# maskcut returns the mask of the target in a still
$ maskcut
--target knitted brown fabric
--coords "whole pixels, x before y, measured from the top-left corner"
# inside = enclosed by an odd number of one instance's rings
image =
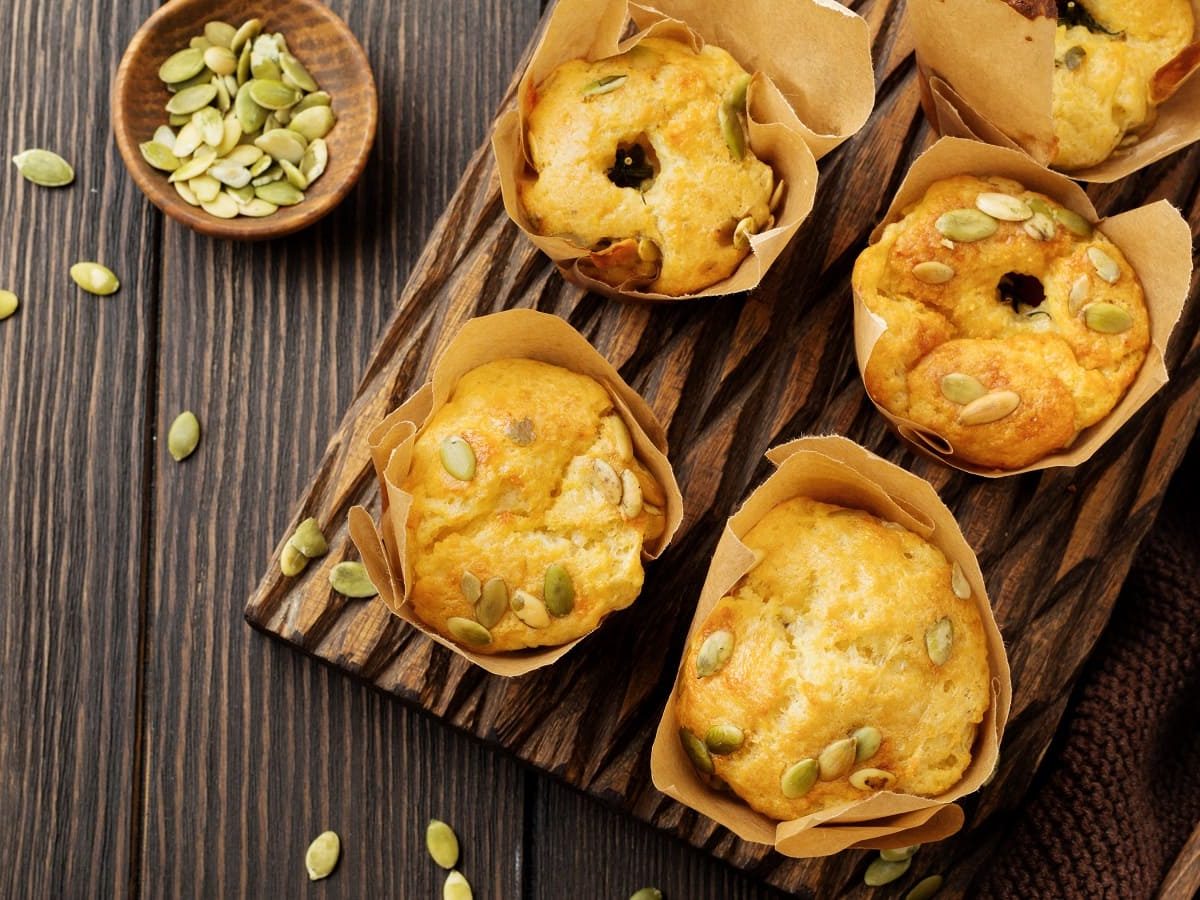
[[[1081,678],[1062,723],[1059,739],[1046,757],[1041,778],[980,881],[978,896],[1002,898],[1152,898],[1200,818],[1200,508],[1200,442],[1194,442],[1182,469],[1171,485],[1160,518],[1139,552],[1111,620]]]

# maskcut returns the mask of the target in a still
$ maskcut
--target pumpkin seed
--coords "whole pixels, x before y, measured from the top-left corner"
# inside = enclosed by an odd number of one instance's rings
[[[970,585],[961,566],[958,562],[954,562],[952,566],[952,571],[951,584],[953,593],[961,599],[965,600],[970,599],[972,592]]]
[[[173,155],[180,159],[184,159],[191,156],[199,147],[203,141],[203,135],[201,130],[190,115],[186,124],[179,130],[174,144],[171,148]]]
[[[977,209],[964,209],[950,210],[938,218],[935,223],[936,229],[947,238],[959,242],[975,242],[991,236],[997,231],[998,225],[997,220]]]
[[[283,172],[279,165],[274,163],[269,156],[265,156],[269,164],[261,175],[252,179],[251,184],[256,188],[283,179]]]
[[[307,180],[296,166],[284,159],[280,159],[279,164],[283,172],[288,183],[298,190],[303,191],[308,185]]]
[[[1067,69],[1071,71],[1078,69],[1086,57],[1087,53],[1085,49],[1081,46],[1072,46],[1064,53],[1063,62]]]
[[[174,94],[179,93],[187,89],[200,85],[211,84],[212,80],[212,75],[205,67],[199,73],[185,81],[173,84],[167,86],[168,91]]]
[[[189,180],[187,184],[194,194],[200,204],[215,202],[222,189],[222,184],[214,177],[204,174]]]
[[[876,768],[865,768],[854,772],[849,779],[851,785],[858,790],[869,791],[884,791],[896,782],[896,777],[892,773]]]
[[[228,47],[210,46],[203,54],[204,65],[216,75],[224,76],[236,72],[238,58]]]
[[[687,729],[682,726],[679,730],[679,738],[684,751],[696,769],[702,773],[710,775],[715,771],[712,758],[704,743]]]
[[[911,858],[920,848],[920,843],[908,846],[881,850],[879,854],[880,858],[892,862],[900,862]]]
[[[452,828],[447,823],[433,818],[427,826],[425,836],[426,846],[430,856],[437,865],[445,870],[453,869],[458,860],[460,851],[458,839]]]
[[[0,320],[6,319],[15,313],[19,305],[19,300],[14,292],[6,290],[0,290]]]
[[[468,481],[473,478],[476,470],[476,460],[474,452],[470,444],[462,437],[458,435],[446,437],[441,443],[439,452],[442,464],[448,474],[460,481]]]
[[[277,206],[293,206],[304,200],[304,194],[285,181],[277,181],[255,187],[255,192],[257,197]]]
[[[252,76],[251,67],[253,56],[251,47],[248,43],[243,45],[239,55],[237,68],[235,74],[235,78],[239,88],[247,83]]]
[[[781,778],[781,790],[784,796],[789,799],[796,799],[808,793],[818,780],[819,768],[819,761],[810,757],[796,763],[786,769]]]
[[[266,155],[261,149],[251,144],[242,144],[233,148],[229,153],[225,155],[222,161],[234,165],[244,167],[251,167]]]
[[[198,151],[191,159],[182,163],[169,177],[169,182],[189,181],[207,172],[216,155],[208,156]]]
[[[606,460],[595,458],[593,462],[593,484],[601,494],[605,501],[615,506],[620,506],[622,493],[622,481],[613,468]]]
[[[855,762],[863,762],[873,757],[877,752],[882,740],[880,730],[872,726],[862,726],[851,735],[855,742]]]
[[[165,146],[169,149],[173,149],[175,144],[176,136],[175,132],[168,126],[163,125],[157,128],[151,140]]]
[[[851,737],[834,741],[819,754],[818,761],[821,781],[832,781],[846,774],[854,763],[857,751],[855,738]]]
[[[320,880],[330,875],[336,867],[340,856],[340,839],[334,831],[325,831],[312,841],[306,852],[305,859],[305,865],[310,880]]]
[[[491,643],[492,639],[489,630],[479,623],[470,619],[459,617],[451,617],[446,620],[446,627],[454,638],[460,642],[480,646],[485,646]]]
[[[447,877],[443,887],[443,900],[473,900],[473,894],[469,882],[459,871],[452,871]]]
[[[301,171],[310,185],[325,172],[328,161],[328,150],[326,142],[322,139],[317,139],[310,143],[300,164]]]
[[[994,219],[1003,221],[1020,222],[1026,221],[1034,215],[1034,210],[1023,200],[1005,193],[986,192],[978,195],[976,199],[976,208]]]
[[[786,188],[786,182],[782,180],[778,180],[773,190],[769,203],[769,210],[776,213],[782,202]]]
[[[171,114],[168,117],[168,124],[172,127],[179,127],[185,125],[190,121],[191,115]]]
[[[253,163],[250,167],[251,175],[256,177],[262,174],[274,165],[274,160],[268,155],[260,152],[260,158]],[[242,145],[245,146],[254,146],[252,145]]]
[[[1132,328],[1133,324],[1132,316],[1125,309],[1110,303],[1101,302],[1088,305],[1084,310],[1084,321],[1088,328],[1099,333],[1110,334],[1120,334]]]
[[[254,50],[251,54],[250,70],[254,79],[277,81],[282,84],[282,73],[277,60],[265,56]]]
[[[950,266],[937,261],[924,261],[913,266],[912,271],[914,277],[927,284],[936,285],[947,283],[955,277],[956,271]]]
[[[941,888],[944,882],[943,876],[935,874],[927,877],[916,884],[905,896],[905,900],[931,900]]]
[[[330,131],[336,122],[336,118],[330,106],[315,106],[294,115],[291,119],[288,128],[300,134],[308,141],[324,138]]]
[[[646,262],[656,262],[662,259],[661,250],[655,242],[647,238],[639,238],[637,244],[638,258]]]
[[[232,105],[232,95],[225,82],[224,78],[218,76],[214,76],[212,82],[217,89],[216,105],[219,111],[223,114],[229,111]]]
[[[1068,296],[1068,308],[1070,315],[1074,316],[1078,314],[1091,295],[1091,283],[1089,277],[1085,274],[1078,277],[1073,283]]]
[[[547,569],[544,577],[543,594],[545,604],[549,612],[558,617],[567,616],[572,610],[574,605],[575,591],[571,577],[565,567],[560,564],[552,564]]]
[[[519,589],[514,591],[510,600],[510,605],[516,617],[526,625],[533,628],[544,628],[550,624],[550,616],[545,604],[528,592]]]
[[[1073,211],[1062,207],[1053,207],[1053,215],[1056,221],[1078,237],[1091,238],[1093,231],[1093,227],[1084,217]]]
[[[627,463],[633,460],[633,450],[632,439],[628,428],[618,414],[608,414],[601,419],[600,427],[601,435],[607,438],[607,442],[612,446],[621,461]]]
[[[704,743],[711,754],[726,755],[735,752],[743,745],[745,738],[744,732],[735,725],[726,723],[711,726],[705,734]]]
[[[208,171],[208,175],[225,185],[234,188],[241,188],[249,185],[251,178],[248,168],[228,162],[222,162],[213,165]]]
[[[929,659],[937,666],[941,666],[948,660],[951,654],[953,641],[953,626],[951,620],[947,617],[943,617],[927,630],[925,634],[925,643]]]
[[[886,885],[902,877],[908,870],[911,865],[911,859],[893,862],[881,858],[875,860],[868,866],[864,875],[864,882],[867,886],[876,887]]]
[[[747,138],[745,125],[743,119],[746,113],[746,95],[750,80],[750,76],[743,76],[737,83],[729,95],[719,108],[719,121],[726,144],[733,156],[739,160],[745,157]]]
[[[624,469],[621,478],[622,490],[620,502],[620,509],[622,516],[626,519],[633,519],[641,513],[643,506],[643,494],[639,480],[636,474],[630,469]]]
[[[260,77],[256,76],[246,87],[255,103],[268,110],[276,110],[289,108],[300,100],[300,94],[295,90],[288,87],[278,80]]]
[[[169,453],[176,462],[182,461],[191,455],[199,443],[201,430],[197,417],[190,411],[184,411],[174,419],[168,431],[167,442]]]
[[[508,588],[504,580],[498,577],[493,577],[483,584],[478,601],[475,606],[476,618],[485,628],[490,629],[496,625],[503,617],[509,606],[509,595]]]
[[[174,53],[161,64],[158,70],[158,76],[160,80],[168,84],[176,84],[187,81],[203,71],[205,67],[204,50],[200,48],[187,48]]]
[[[316,92],[319,88],[317,82],[303,65],[296,57],[285,51],[281,51],[279,55],[279,62],[282,73],[286,76],[301,90],[307,92]]]
[[[708,635],[702,643],[696,657],[696,666],[697,676],[701,678],[708,677],[720,671],[725,665],[731,656],[735,642],[733,634],[726,630],[717,630]]]
[[[120,284],[115,274],[104,266],[94,262],[79,262],[70,267],[70,277],[81,288],[89,293],[100,296],[108,296],[119,290]]]
[[[628,74],[610,74],[592,82],[584,87],[582,91],[582,96],[595,96],[609,93],[616,90],[622,86],[628,78]]]
[[[266,202],[264,201],[258,201],[254,193],[254,187],[247,185],[240,188],[226,187],[225,191],[235,198],[240,207],[244,212],[244,207],[251,202]]]
[[[294,547],[306,557],[311,559],[323,556],[328,552],[328,544],[315,517],[308,517],[299,524],[289,540],[290,545]]]
[[[235,52],[239,52],[243,46],[252,41],[258,36],[262,29],[263,25],[262,21],[257,18],[253,18],[243,23],[236,31],[230,43],[230,48]]]
[[[1035,213],[1029,220],[1024,223],[1023,228],[1028,235],[1036,240],[1045,241],[1053,239],[1056,235],[1056,226],[1054,220],[1048,215],[1041,213]]]
[[[222,143],[224,136],[224,122],[218,110],[210,106],[199,110],[193,115],[193,122],[200,131],[203,142],[214,149]]]
[[[331,97],[326,91],[315,91],[308,94],[299,101],[292,109],[293,116],[315,106],[331,106]]]
[[[162,171],[171,172],[178,168],[180,164],[178,158],[174,156],[169,147],[156,141],[150,141],[138,145],[141,153],[146,162],[153,167]]]
[[[189,48],[198,49],[202,51],[208,48],[211,44],[206,37],[201,35],[193,37],[189,41]]]
[[[756,224],[753,217],[747,216],[738,221],[734,229],[732,237],[732,243],[735,249],[742,250],[749,248],[750,244],[750,237],[756,233]]]
[[[208,105],[216,96],[217,90],[215,86],[210,83],[205,83],[186,88],[176,93],[166,105],[167,113],[190,114]]]
[[[987,389],[979,380],[967,374],[955,372],[945,375],[941,380],[940,385],[943,396],[950,402],[965,406],[987,394]]]
[[[473,605],[479,600],[482,592],[482,587],[480,579],[468,570],[464,570],[460,580],[460,589],[467,602]]]
[[[283,129],[273,129],[266,132],[254,141],[254,145],[277,160],[285,159],[294,164],[300,163],[303,158],[306,147],[301,136],[296,132]]]
[[[638,889],[628,900],[662,900],[663,897],[662,892],[655,888],[649,887]]]
[[[257,104],[250,95],[249,91],[244,88],[239,91],[234,99],[233,109],[244,134],[253,134],[264,126],[267,116],[267,110]]]
[[[280,557],[280,570],[284,576],[293,577],[301,573],[308,564],[308,559],[288,542],[282,550]]]
[[[1090,247],[1087,251],[1087,256],[1100,278],[1113,285],[1120,279],[1121,271],[1119,266],[1113,258],[1102,249],[1098,247]]]
[[[180,182],[175,182],[174,187],[181,198],[191,206],[199,206],[200,202],[191,188],[188,183]]]
[[[1014,392],[1005,390],[991,392],[965,405],[959,413],[958,423],[969,426],[991,424],[1008,416],[1021,404],[1020,396]]]
[[[214,46],[230,48],[237,33],[234,27],[222,21],[216,20],[206,23],[203,30],[205,38]]]
[[[75,174],[73,169],[67,161],[54,152],[42,149],[30,149],[13,156],[12,160],[18,171],[26,180],[43,187],[58,187],[68,185],[74,180]]]
[[[330,584],[335,591],[349,598],[360,599],[372,597],[378,595],[378,590],[371,581],[366,569],[362,562],[346,561],[337,564],[330,570],[329,577]]]
[[[248,202],[241,204],[239,212],[245,216],[259,218],[269,216],[275,213],[279,207],[265,200],[256,197]]]
[[[517,446],[526,447],[533,443],[535,436],[534,426],[531,418],[525,417],[519,420],[511,421],[506,428],[506,435]]]

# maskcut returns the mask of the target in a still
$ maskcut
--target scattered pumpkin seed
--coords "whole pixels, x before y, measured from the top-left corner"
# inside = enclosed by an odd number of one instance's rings
[[[245,134],[253,134],[263,128],[268,115],[267,111],[253,100],[248,91],[241,88],[234,99],[233,110]]]
[[[940,386],[943,396],[950,402],[964,406],[987,394],[987,389],[979,380],[967,374],[954,372],[947,374],[941,379]]]
[[[786,182],[782,179],[777,181],[769,202],[769,211],[776,212],[781,205],[786,189]]]
[[[19,305],[19,300],[16,294],[11,291],[5,290],[0,290],[0,320],[6,319],[15,313]]]
[[[290,545],[294,547],[306,557],[311,559],[323,556],[328,552],[328,544],[315,517],[308,517],[299,524],[289,540]]]
[[[1033,216],[1034,212],[1027,202],[1017,197],[1002,193],[992,192],[985,192],[978,195],[976,199],[976,208],[994,219],[1002,221],[1021,222],[1028,220]]]
[[[911,858],[894,862],[880,858],[875,860],[868,866],[864,875],[864,882],[867,886],[876,887],[888,884],[902,877],[908,870],[911,865]]]
[[[235,198],[225,192],[221,192],[216,199],[208,203],[202,202],[201,207],[204,211],[215,217],[223,219],[233,219],[240,213],[240,207]]]
[[[268,78],[262,78],[257,76],[245,86],[255,103],[264,108],[270,110],[288,109],[300,100],[299,92],[277,80]]]
[[[289,543],[285,544],[280,556],[280,567],[282,574],[288,577],[293,577],[301,573],[307,566],[309,559]]]
[[[336,122],[336,118],[330,106],[314,106],[295,115],[291,118],[288,128],[300,134],[308,141],[324,138],[332,129]]]
[[[853,732],[852,737],[855,742],[855,763],[863,762],[873,757],[877,752],[882,741],[881,731],[873,726],[863,726]]]
[[[237,32],[235,28],[227,23],[215,19],[205,24],[203,31],[205,39],[213,46],[231,48]]]
[[[206,106],[215,99],[217,92],[216,87],[210,83],[204,83],[185,88],[174,95],[166,105],[166,111],[170,113],[183,114],[191,114]]]
[[[633,460],[633,450],[632,439],[628,428],[618,414],[608,414],[601,419],[601,434],[605,436],[623,462],[627,463]]]
[[[190,179],[187,183],[200,204],[213,203],[221,193],[222,185],[217,179],[206,174]]]
[[[595,96],[609,93],[616,90],[622,86],[628,78],[628,74],[611,74],[594,81],[584,87],[582,91],[582,96]]]
[[[474,452],[470,444],[462,436],[454,435],[444,439],[439,447],[440,458],[444,469],[454,478],[461,481],[469,481],[474,477],[476,470],[476,460]],[[265,185],[256,190],[256,193],[271,186]],[[269,196],[262,198],[274,202]]]
[[[491,643],[492,638],[489,630],[478,622],[462,617],[451,617],[446,620],[446,626],[454,638],[463,643],[471,644],[479,646],[485,646]]]
[[[854,763],[856,756],[856,740],[852,737],[834,741],[819,754],[818,761],[821,781],[831,781],[841,777],[846,774]]]
[[[205,67],[204,49],[198,47],[183,49],[173,54],[162,63],[158,70],[158,76],[160,80],[168,84],[176,84],[187,81],[203,71]]]
[[[1082,216],[1075,212],[1064,207],[1053,207],[1053,218],[1068,230],[1079,237],[1090,238],[1093,232],[1093,226]]]
[[[561,617],[568,615],[572,610],[574,605],[575,591],[572,579],[565,567],[560,564],[552,564],[547,568],[544,578],[543,593],[545,605],[550,613],[556,616]]]
[[[298,168],[293,164],[284,159],[278,161],[288,183],[297,190],[302,191],[306,189],[308,185],[307,180]],[[250,177],[248,171],[246,176]]]
[[[947,211],[935,221],[935,227],[945,237],[958,242],[966,243],[978,241],[994,235],[998,228],[997,220],[977,209],[964,209]]]
[[[180,159],[188,158],[197,150],[203,141],[203,134],[199,126],[194,123],[193,119],[189,116],[186,124],[181,128],[176,137],[175,143],[170,148],[173,154]]]
[[[645,887],[636,891],[628,900],[662,900],[663,896],[662,892],[656,888],[650,887]]]
[[[297,114],[315,106],[330,106],[332,102],[332,98],[327,92],[318,90],[308,94],[298,103],[292,109],[293,115]]]
[[[240,208],[244,208],[248,204],[252,202],[258,202],[252,186],[247,185],[240,188],[226,187],[225,191],[236,199]]]
[[[620,506],[622,493],[622,482],[621,478],[607,461],[596,457],[593,461],[593,468],[594,484],[606,502],[616,506]]]
[[[905,900],[931,900],[941,888],[944,882],[943,876],[935,874],[927,877],[916,884],[905,896]]]
[[[708,635],[702,643],[696,657],[696,669],[698,677],[709,677],[722,669],[732,654],[735,641],[733,634],[726,630],[717,630]]]
[[[510,601],[510,605],[517,618],[526,625],[533,628],[544,628],[550,625],[550,615],[544,603],[528,592],[518,589],[513,592]]]
[[[186,202],[192,206],[199,206],[200,202],[188,184],[183,182],[175,182],[173,186],[181,198]]]
[[[222,184],[234,188],[241,188],[249,185],[251,178],[249,169],[226,160],[213,165],[208,169],[207,174]]]
[[[722,723],[709,728],[705,735],[704,744],[711,754],[726,755],[735,752],[743,745],[745,738],[743,730],[732,724]]]
[[[622,516],[626,519],[636,518],[641,512],[644,504],[642,488],[636,473],[629,469],[624,469],[621,475],[621,488],[620,509]]]
[[[306,148],[303,137],[297,132],[280,128],[276,128],[265,132],[254,141],[254,145],[277,160],[286,160],[295,164],[300,163],[303,158]]]
[[[1028,235],[1036,240],[1043,241],[1051,240],[1056,236],[1057,230],[1054,220],[1048,215],[1038,212],[1033,215],[1029,220],[1024,223],[1023,228]]]
[[[1084,322],[1089,329],[1103,334],[1119,334],[1129,330],[1133,327],[1133,319],[1129,312],[1119,306],[1109,303],[1100,302],[1088,305],[1084,310]]]
[[[59,155],[51,151],[36,148],[21,152],[11,158],[21,176],[29,181],[42,187],[58,187],[68,185],[74,180],[75,174],[70,164]]]
[[[268,216],[273,214],[278,210],[278,206],[260,198],[255,197],[254,199],[240,205],[240,213],[245,216],[259,218]]]
[[[173,172],[180,166],[179,159],[174,155],[169,147],[156,141],[150,141],[138,145],[143,157],[149,165],[162,171]]]
[[[945,284],[955,277],[956,271],[949,265],[936,261],[924,261],[913,266],[912,273],[917,279],[925,283],[933,285]]]
[[[1120,279],[1121,271],[1116,261],[1100,247],[1090,247],[1087,251],[1087,256],[1100,278],[1113,285]]]
[[[340,855],[340,839],[334,831],[325,831],[312,841],[306,852],[305,859],[305,864],[310,880],[320,880],[330,875],[337,865]]]
[[[283,74],[292,81],[296,88],[306,92],[315,92],[319,90],[319,85],[309,72],[297,58],[285,51],[281,51],[279,57],[280,68]]]
[[[100,296],[108,296],[119,290],[120,284],[115,274],[103,265],[93,262],[80,262],[73,265],[70,269],[70,277],[81,288],[89,293]]]
[[[328,148],[324,139],[318,139],[311,142],[302,159],[300,165],[301,171],[310,185],[314,182],[325,172],[328,162]]]
[[[217,46],[210,46],[203,54],[204,65],[215,74],[222,76],[236,72],[238,58],[229,48]]]
[[[184,411],[174,419],[168,431],[167,442],[169,453],[176,462],[180,462],[190,456],[196,448],[199,442],[201,433],[200,424],[195,414],[190,411]]]
[[[796,763],[786,769],[781,778],[781,790],[784,796],[789,799],[796,799],[808,793],[818,780],[819,770],[819,763],[817,759],[807,758]]]
[[[1068,310],[1071,316],[1075,316],[1083,309],[1084,305],[1091,295],[1091,285],[1090,278],[1085,274],[1079,276],[1073,283],[1068,296]]]
[[[351,561],[345,561],[335,565],[330,571],[329,580],[333,589],[344,596],[355,599],[363,599],[376,596],[378,592],[376,586],[372,583],[365,567],[361,562]]]
[[[196,155],[181,164],[168,178],[169,182],[189,181],[207,172],[212,163],[212,159],[198,151]]]
[[[469,882],[459,871],[452,871],[447,877],[443,887],[443,900],[473,900],[473,894]]]
[[[958,562],[954,562],[952,566],[952,571],[951,584],[953,593],[961,599],[966,600],[971,598],[972,592],[970,585],[961,566]]]
[[[480,624],[489,629],[493,628],[503,617],[509,606],[509,593],[508,588],[504,580],[498,577],[493,577],[483,584],[479,598],[475,605],[476,617]]]
[[[712,775],[715,771],[712,758],[705,744],[687,729],[682,726],[679,730],[679,737],[683,749],[695,768],[704,774]]]
[[[941,666],[948,660],[951,654],[953,642],[953,626],[951,620],[947,617],[942,617],[925,632],[925,643],[929,659],[937,666]]]
[[[468,570],[464,570],[460,582],[460,589],[467,602],[474,605],[480,598],[482,591],[482,587],[480,579]]]
[[[739,160],[745,157],[747,139],[745,125],[743,119],[746,114],[747,92],[750,76],[743,76],[719,108],[719,121],[726,144],[733,156]]]
[[[1001,420],[1014,412],[1021,402],[1019,395],[1012,391],[1005,390],[991,392],[965,405],[959,412],[958,423],[969,426],[990,424]]]
[[[243,23],[236,31],[230,43],[230,48],[235,52],[239,52],[243,46],[254,40],[261,32],[263,25],[262,20],[253,18]]]
[[[224,138],[224,121],[219,111],[213,107],[207,106],[193,113],[193,121],[200,131],[203,142],[214,149],[220,145]]]
[[[884,791],[896,782],[896,776],[889,772],[875,768],[865,768],[855,771],[849,778],[850,784],[856,789],[866,791]]]
[[[921,844],[915,844],[907,846],[896,848],[885,849],[880,851],[879,856],[886,861],[893,862],[901,862],[911,858],[920,848]]]
[[[433,818],[427,826],[425,836],[426,846],[430,856],[439,867],[449,870],[454,868],[458,860],[460,849],[457,837],[453,829],[447,823]]]

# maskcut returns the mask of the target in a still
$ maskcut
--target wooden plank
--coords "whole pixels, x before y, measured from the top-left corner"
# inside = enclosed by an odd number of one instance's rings
[[[272,244],[242,245],[205,240],[168,221],[164,225],[162,327],[155,412],[161,435],[176,412],[192,407],[205,433],[196,455],[177,466],[160,449],[153,509],[155,535],[146,641],[145,801],[139,883],[145,896],[417,897],[438,895],[444,875],[424,857],[423,829],[430,815],[465,823],[478,820],[481,800],[505,827],[474,836],[463,864],[470,878],[506,897],[519,894],[524,776],[515,764],[354,682],[256,638],[234,614],[264,562],[357,379],[419,249],[489,120],[538,13],[536,3],[332,2],[363,41],[378,78],[382,115],[376,150],[358,189],[330,219],[309,231]],[[302,862],[307,842],[326,827],[340,831],[345,849],[339,872],[327,882],[310,886]]]
[[[488,148],[477,153],[421,258],[339,429],[292,519],[315,514],[328,524],[334,552],[298,580],[281,579],[273,559],[246,610],[251,624],[298,646],[589,792],[802,896],[860,892],[864,854],[843,854],[828,860],[790,861],[739,840],[658,794],[649,784],[648,749],[712,547],[724,519],[767,470],[761,453],[780,441],[805,433],[841,432],[929,479],[956,512],[983,565],[1002,629],[1011,646],[1016,696],[998,779],[968,805],[969,827],[962,835],[923,854],[913,873],[945,872],[952,888],[964,893],[1007,811],[1020,803],[1061,715],[1073,681],[1110,614],[1116,592],[1200,417],[1200,303],[1189,307],[1168,358],[1175,380],[1087,466],[998,481],[975,479],[916,456],[895,440],[864,396],[854,363],[848,283],[852,262],[912,159],[932,139],[918,111],[915,72],[898,17],[886,0],[860,6],[878,34],[880,98],[876,115],[862,134],[822,164],[823,183],[812,219],[760,288],[750,295],[668,307],[616,305],[568,286],[503,216]],[[328,566],[353,553],[345,535],[344,514],[352,503],[378,504],[362,437],[383,413],[419,385],[439,347],[467,317],[516,305],[558,313],[584,332],[666,420],[688,514],[674,546],[649,572],[642,598],[553,668],[508,682],[481,674],[383,614],[379,602],[348,602],[331,594],[324,579]],[[1195,226],[1200,218],[1193,178],[1200,152],[1193,148],[1093,196],[1102,211],[1116,211],[1164,196],[1182,207]]]

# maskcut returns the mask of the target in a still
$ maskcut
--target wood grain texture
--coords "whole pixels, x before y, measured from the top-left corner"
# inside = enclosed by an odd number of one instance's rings
[[[990,482],[957,473],[908,452],[866,402],[854,363],[848,278],[854,258],[910,163],[932,138],[919,114],[915,70],[899,17],[901,3],[878,0],[858,5],[874,29],[880,99],[874,119],[858,137],[823,163],[817,209],[788,252],[751,295],[657,308],[609,303],[567,285],[504,217],[488,149],[477,153],[413,274],[351,405],[293,519],[316,514],[333,540],[331,557],[296,580],[281,579],[273,560],[246,611],[250,622],[565,780],[800,896],[860,895],[865,853],[846,853],[827,860],[791,861],[739,840],[658,794],[649,784],[647,751],[720,525],[767,469],[761,454],[777,442],[805,433],[840,432],[929,479],[956,513],[980,559],[1010,652],[1016,691],[998,779],[967,807],[969,822],[964,834],[922,853],[905,884],[936,870],[947,874],[950,892],[965,893],[1010,810],[1020,803],[1060,718],[1072,684],[1111,611],[1121,580],[1200,418],[1200,303],[1189,306],[1167,356],[1174,380],[1086,466]],[[553,668],[511,682],[483,675],[387,616],[380,601],[349,602],[329,592],[323,568],[353,553],[344,531],[345,512],[355,502],[378,505],[363,436],[382,415],[421,383],[436,352],[469,317],[512,306],[529,306],[559,314],[585,333],[668,423],[672,454],[689,514],[673,546],[649,572],[642,598]],[[1200,221],[1194,178],[1200,149],[1193,148],[1092,196],[1103,213],[1164,197],[1183,208],[1195,228]]]
[[[109,896],[123,893],[128,882],[135,756],[138,680],[139,598],[144,571],[136,548],[145,541],[148,526],[141,503],[147,482],[146,454],[150,439],[143,416],[153,389],[154,302],[158,263],[155,220],[121,171],[105,120],[109,67],[132,32],[129,23],[152,10],[151,0],[45,3],[15,0],[5,7],[0,125],[0,216],[6,231],[0,246],[0,282],[21,297],[20,311],[0,325],[0,512],[0,834],[10,863],[0,878],[0,897]],[[44,189],[22,180],[9,157],[33,146],[54,149],[74,163],[77,180],[67,188]],[[119,275],[123,288],[109,299],[86,295],[72,284],[67,269],[79,260],[101,260]],[[17,72],[42,74],[21,80],[20,90],[9,89]],[[76,39],[63,40],[64,22]]]

